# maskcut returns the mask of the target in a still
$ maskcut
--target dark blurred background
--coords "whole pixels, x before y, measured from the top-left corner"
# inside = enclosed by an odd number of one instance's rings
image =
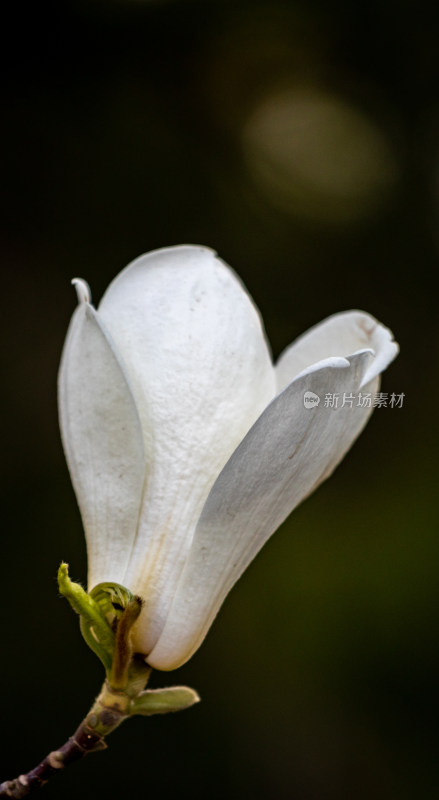
[[[69,770],[44,789],[46,798],[151,797],[305,800],[429,800],[439,795],[439,543],[437,518],[438,380],[437,298],[439,191],[439,29],[437,8],[425,2],[269,2],[261,0],[146,1],[68,0],[17,5],[3,11],[2,236],[2,340],[6,366],[3,421],[2,647],[0,780],[29,769],[73,732],[100,687],[101,668],[80,637],[76,618],[58,594],[55,577],[60,559],[69,561],[73,578],[86,581],[86,560],[82,529],[57,428],[56,375],[65,332],[77,299],[68,282],[77,274],[90,282],[96,303],[114,274],[140,253],[162,246],[188,242],[210,245],[238,271],[262,311],[275,356],[302,331],[333,312],[353,308],[366,309],[394,330],[402,353],[384,376],[383,391],[405,394],[403,409],[380,408],[335,475],[283,525],[234,589],[199,653],[175,674],[156,675],[155,685],[185,682],[199,689],[203,703],[174,717],[131,720],[109,739],[110,749]]]

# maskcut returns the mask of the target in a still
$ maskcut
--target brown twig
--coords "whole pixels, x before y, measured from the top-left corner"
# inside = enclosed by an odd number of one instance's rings
[[[121,724],[127,716],[125,707],[128,700],[124,692],[115,692],[105,683],[102,691],[89,713],[72,736],[62,747],[49,753],[40,764],[30,771],[13,780],[3,782],[0,786],[0,798],[22,798],[28,795],[34,790],[42,786],[56,773],[90,753],[106,749],[105,736]]]

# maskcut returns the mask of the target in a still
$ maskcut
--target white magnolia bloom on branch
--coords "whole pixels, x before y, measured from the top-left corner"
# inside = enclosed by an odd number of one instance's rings
[[[184,246],[159,250],[138,258],[117,276],[105,293],[97,311],[91,305],[87,283],[75,280],[80,303],[72,318],[63,353],[59,382],[60,419],[64,446],[85,529],[89,562],[89,589],[103,581],[118,582],[144,598],[145,604],[135,628],[135,647],[153,667],[167,671],[184,663],[199,647],[227,593],[268,538],[298,504],[331,474],[367,422],[372,409],[351,404],[330,408],[322,402],[310,409],[304,406],[304,393],[345,395],[377,391],[380,374],[399,352],[390,331],[366,313],[355,311],[337,314],[316,326],[286,349],[274,367],[258,311],[237,277],[209,248]]]

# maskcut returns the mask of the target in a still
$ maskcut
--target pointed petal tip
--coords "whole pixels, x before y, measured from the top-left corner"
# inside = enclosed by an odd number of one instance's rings
[[[332,357],[325,358],[310,365],[297,374],[293,379],[294,380],[301,378],[325,368],[335,369],[344,368],[348,368],[350,365],[348,358],[340,356],[330,356]]]
[[[373,348],[362,348],[357,350],[351,354],[346,358],[351,359],[355,357],[367,355],[375,356],[376,352]]]
[[[378,324],[375,332],[374,353],[374,357],[369,364],[365,372],[360,385],[361,389],[368,384],[384,371],[397,356],[400,349],[398,344],[393,338],[393,333],[387,328]]]
[[[75,288],[77,295],[78,303],[80,304],[84,303],[91,304],[91,291],[89,286],[87,282],[80,278],[72,278],[71,283]]]

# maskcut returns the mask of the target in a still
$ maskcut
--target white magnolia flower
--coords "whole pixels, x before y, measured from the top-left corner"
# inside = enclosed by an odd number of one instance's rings
[[[85,529],[89,561],[89,589],[103,581],[118,582],[144,598],[145,604],[135,630],[135,646],[153,667],[167,671],[182,664],[198,649],[227,593],[268,538],[296,506],[330,475],[367,422],[372,408],[358,406],[358,393],[376,392],[380,374],[398,353],[390,331],[366,313],[354,311],[333,315],[291,344],[274,367],[257,309],[237,277],[210,249],[183,245],[159,250],[136,259],[112,281],[96,311],[91,305],[87,283],[76,280],[80,303],[72,318],[62,358],[59,383],[60,418],[64,446]],[[311,392],[322,400],[309,408],[304,405],[304,392]],[[338,408],[326,407],[325,395],[339,394]],[[356,398],[342,407],[343,395]]]

